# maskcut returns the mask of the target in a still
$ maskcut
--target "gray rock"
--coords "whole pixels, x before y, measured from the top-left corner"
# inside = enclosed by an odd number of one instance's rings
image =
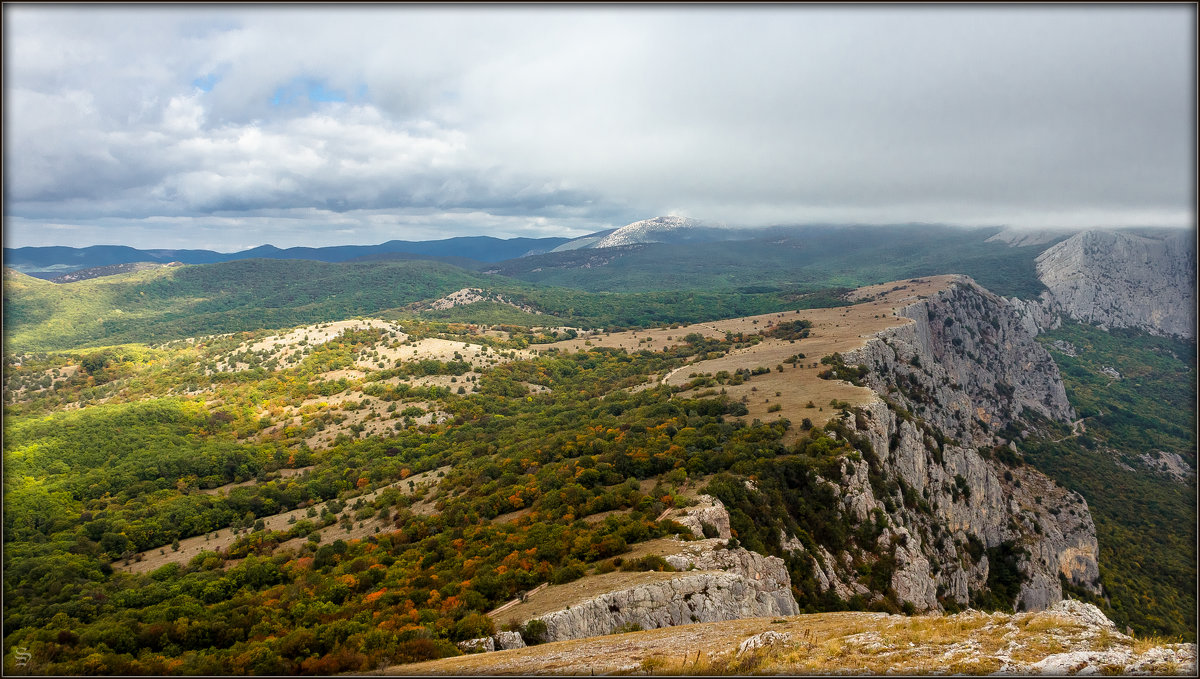
[[[457,645],[460,649],[467,653],[474,652],[491,652],[495,651],[495,643],[493,637],[484,637],[458,642]]]
[[[766,595],[755,587],[755,582],[735,573],[705,571],[701,572],[683,573],[678,577],[603,594],[565,609],[540,616],[547,628],[546,640],[556,641],[608,634],[623,626],[634,625],[647,629],[694,623],[720,621],[751,617],[794,615],[796,611],[794,599],[789,606],[780,607],[780,597]]]
[[[1040,302],[1046,312],[1060,311],[1076,319],[1105,327],[1137,327],[1155,334],[1195,338],[1196,244],[1192,231],[1140,235],[1119,231],[1090,230],[1080,233],[1047,249],[1036,260],[1038,277],[1050,292]]]
[[[1055,363],[1009,303],[962,277],[945,290],[904,308],[900,313],[915,323],[881,332],[863,347],[844,355],[846,363],[868,366],[867,384],[880,394],[885,394],[894,406],[878,402],[866,406],[845,422],[871,443],[884,477],[909,489],[904,497],[877,498],[867,476],[867,461],[846,461],[839,484],[843,510],[859,522],[878,510],[888,511],[888,530],[872,554],[858,555],[868,561],[889,553],[894,559],[892,586],[898,597],[922,610],[939,610],[938,592],[965,605],[970,590],[984,588],[990,568],[986,555],[976,561],[960,549],[975,538],[987,549],[1011,541],[1030,551],[1017,565],[1026,579],[1016,604],[1031,610],[1043,609],[1062,599],[1060,573],[1079,586],[1098,591],[1098,552],[1093,521],[1082,498],[1028,467],[1009,468],[978,453],[999,444],[1020,447],[996,434],[1029,410],[1062,423],[1075,418]],[[841,564],[849,555],[814,560],[816,580],[844,597],[857,585],[854,570]]]
[[[680,543],[679,552],[663,558],[679,571],[676,577],[609,592],[539,617],[547,626],[546,641],[556,641],[608,634],[621,627],[635,625],[648,629],[700,622],[711,622],[751,617],[796,615],[799,609],[791,593],[790,576],[782,559],[763,555],[742,548],[726,549],[724,539],[714,538]],[[716,521],[728,526],[728,513],[721,507],[725,519]]]
[[[507,650],[521,648],[525,648],[526,644],[521,636],[518,632],[510,631],[503,631],[496,634],[493,638],[495,643],[495,647],[501,650]]]
[[[701,538],[707,537],[703,534],[703,524],[708,524],[714,527],[717,531],[718,536],[727,540],[731,538],[729,515],[727,510],[721,501],[709,495],[698,495],[696,505],[677,510],[667,517],[690,529],[696,537]]]
[[[748,652],[763,648],[781,644],[788,642],[791,638],[789,634],[769,630],[747,638],[740,643],[736,652],[736,655],[740,656]]]

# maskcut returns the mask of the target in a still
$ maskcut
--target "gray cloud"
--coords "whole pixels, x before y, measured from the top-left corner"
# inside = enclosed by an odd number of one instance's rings
[[[5,6],[5,157],[6,245],[119,242],[142,246],[241,248],[259,244],[310,245],[483,233],[506,235],[575,235],[669,212],[743,225],[828,221],[1048,225],[1194,224],[1194,6],[889,8],[882,7],[660,8],[172,7]]]

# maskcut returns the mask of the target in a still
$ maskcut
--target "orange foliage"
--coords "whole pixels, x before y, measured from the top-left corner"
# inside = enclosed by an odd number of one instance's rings
[[[452,595],[443,601],[440,611],[444,614],[448,614],[452,612],[461,605],[461,602],[457,595]]]
[[[360,477],[357,482],[356,487],[358,488],[362,488],[369,484],[369,479],[365,477]]]
[[[376,601],[387,591],[387,587],[385,587],[377,591],[370,593],[364,597],[364,603],[372,603]]]

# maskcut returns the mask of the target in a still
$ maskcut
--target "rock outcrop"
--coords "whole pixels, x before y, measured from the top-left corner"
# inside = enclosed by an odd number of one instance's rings
[[[493,638],[497,650],[507,650],[527,647],[520,633],[513,631],[500,631]]]
[[[467,653],[476,652],[492,652],[496,650],[495,645],[495,641],[493,637],[481,637],[477,638],[458,642],[457,645],[462,651]]]
[[[1037,300],[1017,303],[1019,308],[1032,323],[1043,329],[1050,328],[1060,313],[1105,328],[1138,328],[1154,334],[1195,338],[1196,244],[1194,232],[1189,231],[1143,235],[1120,231],[1091,230],[1080,233],[1047,249],[1036,260],[1038,277],[1048,290]]]
[[[710,622],[750,617],[795,615],[800,611],[791,592],[790,575],[782,559],[739,548],[727,549],[727,538],[712,538],[681,543],[678,552],[665,556],[664,560],[680,573],[675,577],[608,592],[539,617],[546,625],[546,641],[556,641],[608,634],[618,629],[648,629],[700,622]],[[701,504],[689,509],[729,532],[729,515],[719,501],[707,496],[700,496]]]
[[[994,568],[1017,568],[1021,581],[1016,607],[1031,610],[1043,609],[1062,599],[1061,577],[1078,586],[1098,592],[1098,550],[1094,525],[1084,500],[1018,460],[1013,451],[1029,416],[1067,422],[1074,416],[1055,364],[1007,303],[964,276],[944,291],[905,307],[900,313],[915,322],[881,332],[863,347],[844,356],[845,363],[867,366],[866,383],[886,400],[864,406],[842,420],[845,430],[866,453],[861,460],[844,459],[837,484],[843,510],[861,524],[880,514],[888,519],[874,547],[859,558],[889,560],[893,565],[891,585],[899,600],[910,602],[919,610],[941,610],[943,600],[963,605],[989,586],[989,575]],[[809,554],[817,582],[841,596],[864,592],[847,555],[831,555]]]
[[[752,617],[793,615],[798,612],[793,598],[767,595],[758,588],[758,583],[738,573],[715,571],[682,573],[678,577],[606,593],[566,609],[539,616],[547,627],[546,640],[557,641],[609,634],[620,628],[648,629],[700,622],[710,622]],[[782,578],[788,577],[781,560],[777,559]]]
[[[685,543],[678,554],[666,556],[665,560],[678,571],[722,571],[740,576],[751,583],[756,608],[766,611],[779,611],[771,614],[790,615],[797,611],[797,605],[790,591],[791,581],[783,560],[777,557],[763,555],[756,552],[740,548],[731,549],[725,548],[726,540],[717,538]]]
[[[696,497],[697,504],[667,514],[666,518],[673,520],[690,529],[697,538],[704,538],[709,536],[704,535],[704,526],[707,525],[716,531],[716,537],[727,539],[731,538],[729,514],[724,505],[717,499],[709,495],[700,495]]]

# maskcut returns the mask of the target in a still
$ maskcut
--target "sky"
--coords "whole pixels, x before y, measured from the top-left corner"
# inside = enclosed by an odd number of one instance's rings
[[[501,237],[576,236],[660,215],[679,215],[735,226],[814,223],[939,223],[1018,227],[1195,226],[1196,6],[705,6],[668,7],[402,6],[51,6],[4,4],[4,246],[120,244],[143,248],[202,248],[230,252],[263,244],[317,246],[486,235]]]

